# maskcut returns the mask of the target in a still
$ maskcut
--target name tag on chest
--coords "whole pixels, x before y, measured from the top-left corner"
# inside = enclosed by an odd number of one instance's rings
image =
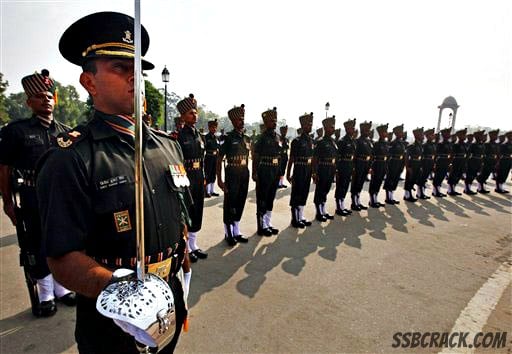
[[[128,180],[126,176],[115,176],[117,177],[113,177],[97,182],[96,186],[98,190],[101,190],[113,187],[127,183]]]

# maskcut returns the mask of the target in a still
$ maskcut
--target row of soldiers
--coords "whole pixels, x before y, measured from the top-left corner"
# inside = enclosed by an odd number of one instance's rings
[[[434,129],[417,128],[413,131],[414,140],[411,144],[407,142],[403,124],[395,127],[389,132],[388,124],[376,126],[378,140],[373,140],[372,122],[359,123],[359,137],[355,118],[344,122],[345,135],[341,138],[340,129],[336,129],[335,115],[322,120],[323,129],[317,131],[318,138],[312,139],[313,112],[299,117],[301,127],[298,131],[298,136],[290,142],[286,136],[287,126],[280,127],[281,134],[277,134],[277,111],[275,107],[262,113],[263,122],[260,135],[249,138],[245,133],[244,125],[245,105],[229,110],[228,115],[234,126],[234,131],[216,138],[217,121],[208,122],[209,133],[203,136],[204,151],[191,157],[184,146],[185,159],[204,159],[205,196],[217,195],[214,191],[215,180],[225,193],[224,210],[225,239],[229,245],[248,241],[240,232],[240,220],[246,199],[249,179],[248,160],[252,154],[252,177],[256,184],[257,214],[257,234],[266,236],[275,235],[280,231],[272,225],[272,211],[277,189],[286,187],[284,183],[285,177],[292,186],[290,201],[292,227],[303,228],[312,224],[304,218],[304,210],[312,181],[316,184],[314,199],[317,220],[322,222],[335,217],[326,211],[327,195],[335,182],[336,215],[347,216],[353,212],[368,209],[361,202],[361,195],[365,182],[369,181],[369,207],[378,208],[386,205],[378,201],[378,194],[382,187],[386,193],[385,203],[392,205],[400,203],[393,197],[405,168],[404,201],[415,202],[419,199],[430,199],[426,194],[426,187],[429,177],[433,182],[433,196],[441,198],[447,196],[441,190],[443,180],[448,180],[448,195],[457,196],[456,186],[462,178],[465,184],[464,193],[471,195],[476,193],[471,186],[476,178],[479,193],[488,193],[485,184],[490,174],[496,172],[497,185],[495,191],[499,193],[507,193],[503,186],[510,169],[510,157],[512,153],[512,132],[506,133],[507,141],[498,141],[499,130],[493,130],[487,134],[482,130],[469,135],[466,128],[451,135],[451,129],[447,128],[436,134]],[[350,187],[350,208],[345,202]],[[222,178],[222,165],[225,169],[226,184]],[[182,130],[179,124],[175,135],[179,137]]]

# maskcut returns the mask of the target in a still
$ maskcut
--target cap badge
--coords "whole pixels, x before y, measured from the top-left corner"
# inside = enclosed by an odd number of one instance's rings
[[[129,30],[125,30],[127,31],[124,31],[125,37],[122,38],[122,40],[126,43],[133,44],[132,34]]]

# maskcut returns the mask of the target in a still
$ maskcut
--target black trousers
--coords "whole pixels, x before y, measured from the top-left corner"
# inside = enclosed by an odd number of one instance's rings
[[[231,224],[236,221],[240,221],[244,208],[248,193],[249,177],[249,169],[245,166],[227,166],[225,170],[225,185],[223,209],[223,222],[226,224]]]
[[[293,177],[292,181],[290,202],[289,204],[291,207],[302,206],[306,204],[310,188],[312,174],[312,170],[311,165],[301,165],[293,164]]]
[[[467,163],[465,158],[454,158],[452,163],[451,170],[448,177],[448,184],[452,185],[456,185],[462,177],[462,175],[466,170]]]
[[[314,199],[314,204],[321,204],[327,202],[327,196],[330,190],[333,183],[336,172],[336,168],[335,165],[324,165],[320,164],[318,167],[317,174],[318,179],[315,190]]]
[[[495,171],[496,163],[496,159],[486,158],[485,157],[483,164],[483,166],[481,172],[477,177],[477,181],[482,184],[486,182],[491,173]]]
[[[404,185],[404,189],[409,191],[413,189],[415,184],[420,185],[421,169],[421,160],[411,160],[410,163],[410,167],[406,169],[406,177]]]
[[[273,166],[260,165],[257,170],[257,174],[258,178],[256,185],[257,213],[262,216],[265,212],[273,210],[273,205],[277,190],[279,181],[279,165]]]
[[[395,191],[398,185],[400,177],[404,167],[404,160],[402,159],[391,158],[388,163],[388,170],[385,183],[384,184],[384,189],[387,191]]]
[[[206,154],[204,160],[204,174],[205,180],[207,184],[216,182],[216,171],[217,155],[210,154]]]
[[[434,164],[434,160],[431,158],[423,158],[421,161],[421,175],[419,179],[418,185],[424,187],[426,187],[425,186],[430,175],[433,170]]]
[[[18,243],[24,256],[23,262],[25,268],[33,279],[41,279],[50,274],[46,258],[46,253],[42,242],[41,227],[41,222],[38,208],[36,192],[34,187],[26,187],[24,186],[20,188],[20,204],[21,208],[17,214],[18,219],[21,215],[22,220],[18,220],[17,231]]]
[[[197,232],[201,230],[202,224],[204,201],[204,177],[202,169],[191,169],[186,171],[188,177],[190,181],[190,185],[189,189],[193,200],[193,204],[189,206],[189,216],[191,220],[191,224],[189,227],[189,232]]]
[[[351,189],[351,194],[358,194],[362,191],[370,166],[370,161],[357,159],[356,158],[354,166],[354,172],[352,180]]]
[[[482,168],[482,159],[480,158],[469,158],[468,162],[465,181],[467,184],[471,184],[475,179]]]
[[[76,319],[75,336],[79,353],[90,354],[100,354],[123,353],[138,354],[139,352],[136,348],[134,338],[122,330],[114,323],[112,319],[102,316],[96,309],[96,299],[87,298],[77,293]],[[182,287],[180,282],[175,276],[170,280],[169,284],[173,293],[177,319],[176,327],[176,331],[172,340],[160,353],[172,353],[177,343],[187,311],[184,304]]]
[[[353,161],[346,161],[340,160],[337,165],[337,174],[335,194],[335,199],[345,199],[353,173]]]
[[[440,187],[442,184],[442,182],[446,176],[449,166],[449,160],[446,158],[438,158],[436,161],[435,174],[433,180],[433,185],[436,187]]]
[[[377,160],[373,162],[372,167],[372,173],[371,180],[369,186],[369,193],[372,194],[376,194],[378,193],[380,189],[386,173],[386,169],[387,165],[386,161]]]
[[[286,169],[288,161],[288,155],[281,155],[279,170],[279,176],[284,176],[286,172]]]
[[[499,183],[504,183],[506,180],[510,171],[511,167],[511,158],[504,158],[500,159],[499,164],[497,171],[496,182]]]

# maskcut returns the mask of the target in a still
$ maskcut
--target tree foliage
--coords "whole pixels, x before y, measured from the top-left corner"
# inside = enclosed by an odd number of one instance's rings
[[[6,99],[5,92],[8,86],[8,81],[4,81],[3,79],[3,75],[0,71],[0,126],[8,122],[10,119],[9,115],[7,111],[6,103]]]
[[[163,110],[164,98],[162,94],[155,87],[149,80],[145,80],[145,87],[146,109],[146,113],[150,114],[157,122],[161,121],[161,117],[163,117]]]

